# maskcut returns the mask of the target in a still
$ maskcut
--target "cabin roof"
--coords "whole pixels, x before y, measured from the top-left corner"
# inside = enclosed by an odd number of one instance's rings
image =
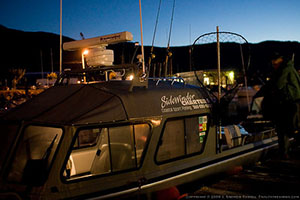
[[[188,112],[199,109],[208,109],[208,104],[206,100],[205,94],[201,88],[175,82],[175,83],[161,81],[158,85],[153,81],[149,81],[149,85],[148,89],[144,88],[136,88],[131,92],[129,91],[130,85],[130,81],[111,81],[102,83],[88,84],[79,84],[59,86],[52,87],[2,116],[3,120],[23,121],[21,120],[43,123],[66,124],[81,124],[120,121],[135,118],[158,116],[173,112]]]

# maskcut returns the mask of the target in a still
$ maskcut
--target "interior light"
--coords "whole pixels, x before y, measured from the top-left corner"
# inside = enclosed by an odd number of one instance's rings
[[[154,126],[155,127],[159,126],[161,124],[161,120],[158,120],[152,119],[151,122]]]

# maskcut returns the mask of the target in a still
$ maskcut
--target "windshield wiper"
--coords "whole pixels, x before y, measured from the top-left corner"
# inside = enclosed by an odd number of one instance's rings
[[[49,157],[53,147],[55,141],[58,135],[59,134],[56,134],[50,145],[47,149],[45,153],[46,154],[44,154],[42,159],[44,160],[48,160]]]

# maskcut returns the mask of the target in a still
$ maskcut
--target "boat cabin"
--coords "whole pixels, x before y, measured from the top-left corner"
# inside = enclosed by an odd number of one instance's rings
[[[148,87],[137,87],[130,91],[131,81],[124,80],[84,84],[58,85],[50,88],[41,94],[7,113],[1,117],[1,178],[0,188],[2,192],[13,194],[16,198],[28,196],[32,198],[51,199],[58,199],[84,197],[111,197],[126,194],[134,194],[147,189],[158,189],[193,180],[222,170],[229,166],[230,160],[238,164],[238,159],[233,156],[251,155],[251,150],[255,150],[252,156],[259,156],[258,148],[269,148],[277,142],[274,130],[266,130],[267,134],[256,136],[236,134],[227,127],[224,132],[225,140],[223,144],[223,151],[218,151],[218,136],[215,122],[211,110],[212,105],[207,99],[205,91],[201,88],[185,84],[181,82],[164,80],[149,80]],[[234,137],[240,139],[235,142]]]

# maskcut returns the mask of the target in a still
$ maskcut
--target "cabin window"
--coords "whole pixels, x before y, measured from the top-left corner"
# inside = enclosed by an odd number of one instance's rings
[[[179,157],[184,155],[185,153],[184,129],[184,121],[181,119],[177,120],[168,121],[167,123],[166,123],[162,138],[160,141],[161,145],[158,150],[157,159],[159,161],[163,161]]]
[[[24,133],[18,145],[17,149],[8,177],[8,181],[19,182],[37,184],[42,182],[46,175],[47,170],[48,170],[53,157],[60,139],[63,132],[61,128],[48,127],[38,126],[28,126],[24,131]]]
[[[96,129],[89,129],[80,131],[77,138],[76,143],[75,141],[74,147],[80,148],[90,146],[96,145],[99,134],[99,132],[102,130],[98,128],[94,128]]]
[[[157,162],[162,162],[174,159],[192,154],[201,152],[203,150],[206,137],[207,133],[207,116],[197,116],[193,117],[189,117],[177,119],[173,119],[166,122],[164,130],[162,136],[160,140],[156,157]]]
[[[111,173],[138,168],[141,164],[141,159],[149,137],[150,129],[149,124],[137,124],[133,125],[128,125],[113,127],[107,127],[83,129],[80,130],[77,137],[71,153],[68,160],[64,174],[65,178],[70,180],[89,176]]]

